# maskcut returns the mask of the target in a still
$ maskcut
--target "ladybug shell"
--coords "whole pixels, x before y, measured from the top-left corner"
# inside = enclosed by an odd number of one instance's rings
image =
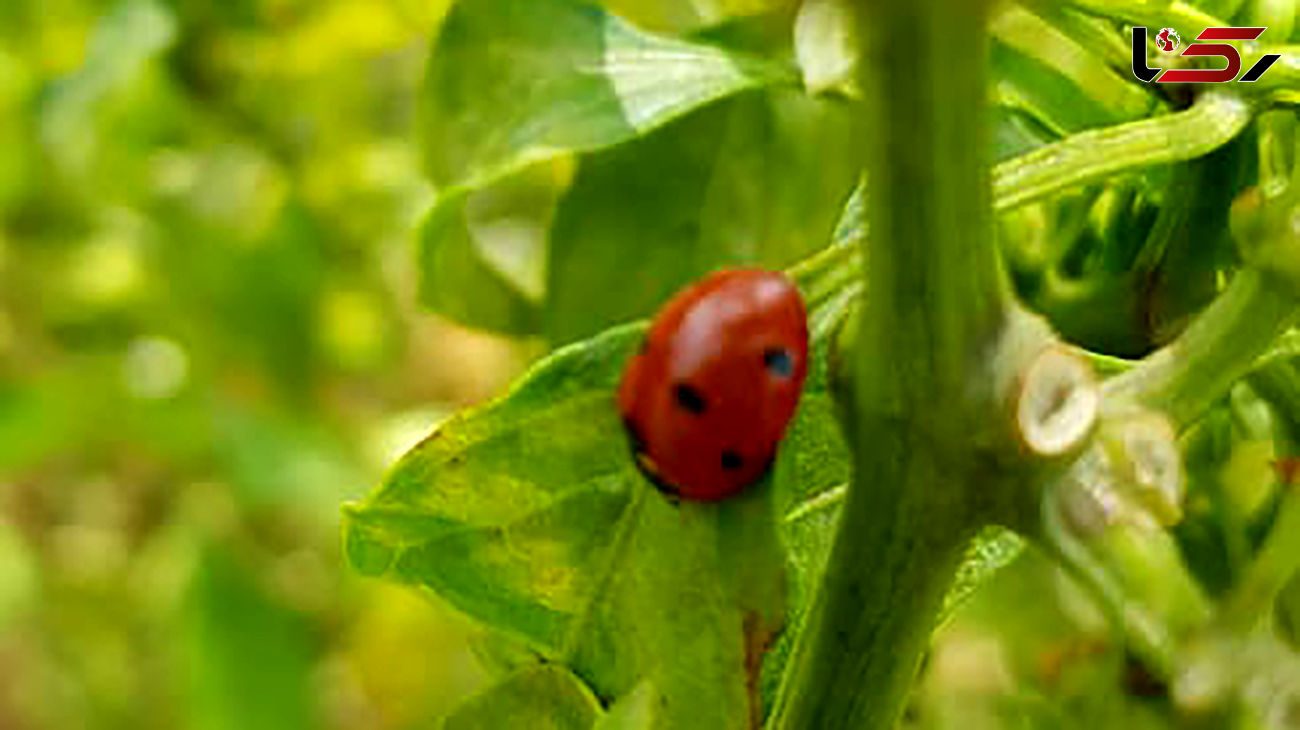
[[[765,474],[798,402],[808,363],[808,336],[805,307],[796,286],[781,273],[754,269],[719,270],[676,294],[656,315],[641,351],[628,363],[618,394],[620,409],[642,470],[663,489],[692,500],[719,500],[736,493]]]

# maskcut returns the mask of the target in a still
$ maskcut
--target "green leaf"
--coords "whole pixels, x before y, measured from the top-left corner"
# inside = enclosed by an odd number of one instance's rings
[[[516,335],[542,332],[540,305],[545,295],[546,230],[561,185],[553,185],[506,221],[525,221],[534,228],[523,247],[516,235],[502,245],[500,231],[486,232],[478,204],[485,197],[509,197],[521,187],[540,189],[533,171],[548,168],[537,163],[615,145],[639,137],[703,105],[751,88],[796,80],[789,64],[724,50],[720,47],[648,34],[595,7],[570,0],[468,0],[453,6],[433,47],[422,96],[422,126],[426,167],[440,194],[421,232],[421,294],[424,304],[468,326]],[[607,270],[594,280],[610,280]]]
[[[629,457],[613,402],[613,393],[623,362],[640,340],[642,324],[612,330],[586,343],[559,351],[539,365],[503,399],[483,409],[456,416],[403,458],[370,501],[349,508],[345,548],[352,564],[362,572],[427,585],[455,605],[489,625],[515,633],[555,655],[564,647],[568,628],[582,611],[614,542],[612,526],[625,517],[633,488],[645,485]]]
[[[549,231],[558,201],[572,179],[573,164],[570,157],[561,157],[524,168],[493,184],[477,190],[458,188],[440,197],[427,218],[421,233],[421,296],[424,304],[468,326],[515,335],[535,334],[541,331]]]
[[[601,714],[600,705],[587,687],[570,672],[556,665],[541,665],[522,670],[465,702],[444,720],[443,730],[497,730],[501,728],[520,727],[539,730],[590,730]]]
[[[527,165],[559,154],[600,149],[640,135],[702,105],[745,89],[794,80],[793,70],[785,64],[728,52],[719,48],[645,33],[595,7],[568,0],[469,0],[457,3],[446,18],[431,55],[423,90],[423,134],[428,172],[437,186],[481,187]]]
[[[843,150],[849,146],[854,129],[846,105],[810,99],[801,94],[774,91],[742,95],[698,112],[634,142],[584,158],[571,189],[559,205],[551,239],[546,325],[549,340],[560,343],[587,337],[615,323],[648,314],[678,287],[710,270],[732,265],[786,266],[826,244],[859,171]],[[621,275],[634,267],[636,277]]]
[[[761,488],[756,501],[716,506],[672,503],[653,489],[634,466],[613,403],[614,387],[625,359],[639,342],[642,325],[631,325],[563,350],[542,363],[506,398],[482,410],[456,418],[401,461],[374,498],[347,511],[346,551],[351,563],[363,572],[426,586],[483,623],[523,638],[543,656],[568,664],[604,697],[620,697],[653,672],[672,703],[660,708],[656,727],[682,727],[701,717],[709,727],[744,728],[750,711],[746,687],[746,604],[765,601],[779,565],[745,566],[738,585],[730,581],[722,554],[749,539],[729,525],[749,525],[752,521],[726,513],[764,507]],[[757,594],[746,587],[756,574]],[[769,606],[749,610],[771,615]]]
[[[466,326],[513,335],[534,334],[540,330],[541,315],[538,300],[531,298],[497,268],[492,266],[479,248],[467,213],[468,193],[460,192],[440,198],[420,230],[419,267],[421,274],[419,288],[421,302],[426,306]]]
[[[722,505],[672,502],[655,490],[634,466],[614,403],[614,392],[625,361],[639,343],[645,326],[634,323],[560,350],[538,365],[502,400],[452,419],[400,461],[373,497],[346,510],[345,551],[351,564],[363,573],[427,587],[484,624],[523,640],[543,657],[570,667],[603,699],[622,698],[651,676],[664,700],[656,705],[654,727],[747,728],[756,710],[757,664],[782,620],[784,599],[783,562],[774,507],[796,488],[781,475],[804,473],[784,464],[793,459],[809,468],[813,459],[836,459],[825,468],[845,471],[846,458],[831,411],[823,365],[810,380],[791,432],[801,434],[782,448],[772,478]],[[810,298],[818,360],[824,360],[832,322],[852,291]],[[807,443],[819,445],[811,454],[800,453]],[[814,276],[800,281],[816,292]]]
[[[650,730],[656,726],[656,708],[659,703],[660,696],[653,683],[646,681],[638,685],[634,690],[610,707],[609,712],[597,722],[593,730]]]
[[[740,18],[789,10],[799,0],[602,0],[601,5],[638,26],[676,35],[696,32],[704,28]]]

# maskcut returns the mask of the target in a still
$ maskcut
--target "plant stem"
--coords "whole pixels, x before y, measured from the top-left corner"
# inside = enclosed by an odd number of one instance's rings
[[[987,343],[1003,319],[1007,298],[992,236],[984,119],[986,48],[984,0],[944,0],[926,3],[857,2],[869,19],[860,30],[869,48],[860,83],[867,95],[872,122],[866,142],[868,235],[864,244],[867,289],[861,342],[868,365],[857,373],[862,402],[870,412],[884,409],[899,416],[914,413],[910,406],[932,403],[935,398],[965,392],[966,369],[975,350]]]
[[[863,138],[868,171],[867,208],[871,234],[861,239],[867,282],[852,360],[852,394],[845,425],[855,453],[855,469],[823,580],[794,653],[771,726],[787,730],[890,728],[898,717],[965,546],[985,515],[972,507],[976,485],[969,425],[991,406],[972,394],[969,378],[1007,320],[1008,299],[990,231],[989,193],[983,141],[986,3],[982,0],[937,0],[928,4],[857,1],[858,23],[869,54],[859,66],[871,124]]]
[[[1183,32],[1189,37],[1193,37],[1205,28],[1227,25],[1223,20],[1201,11],[1185,2],[1170,2],[1164,0],[1068,0],[1065,4],[1091,14],[1135,25],[1143,25],[1157,29],[1163,26],[1172,26]]]
[[[887,427],[867,429],[884,440],[874,446],[883,452],[909,454],[910,460],[860,459],[841,514],[836,542],[827,564],[824,583],[795,650],[772,727],[786,729],[883,729],[892,727],[903,706],[947,589],[959,564],[966,539],[975,533],[972,527],[948,524],[948,530],[935,530],[936,510],[952,513],[956,504],[931,504],[945,478],[931,459],[900,433]]]
[[[1191,424],[1238,380],[1248,372],[1255,361],[1296,319],[1300,296],[1287,281],[1248,267],[1237,273],[1227,289],[1171,344],[1147,357],[1133,369],[1108,381],[1105,388],[1107,399],[1113,403],[1126,399],[1165,412],[1181,429]]]
[[[1259,550],[1243,577],[1221,607],[1218,619],[1219,627],[1232,633],[1244,634],[1250,630],[1263,618],[1268,616],[1277,597],[1289,580],[1300,571],[1300,491],[1290,486],[1284,494],[1278,514],[1266,540]]]
[[[1094,598],[1112,626],[1121,632],[1129,646],[1157,676],[1167,679],[1173,676],[1175,642],[1167,627],[1140,604],[1130,600],[1124,588],[1110,569],[1106,566],[1062,524],[1059,505],[1053,500],[1044,505],[1042,531],[1038,543],[1065,571],[1081,587]]]
[[[999,211],[1026,203],[1067,187],[1089,183],[1131,168],[1191,159],[1213,151],[1239,134],[1252,119],[1252,105],[1236,94],[1219,90],[1204,92],[1191,107],[1185,111],[1073,135],[1059,142],[1042,147],[997,166],[994,171],[994,197]]]
[[[994,213],[1001,213],[1072,187],[1098,182],[1110,176],[1154,165],[1186,161],[1207,154],[1235,138],[1252,119],[1251,104],[1232,94],[1217,91],[1202,95],[1189,110],[1162,116],[1080,133],[995,165],[992,170],[992,205]],[[833,245],[804,263],[815,268],[833,261],[849,265],[843,247],[854,255],[851,266],[860,268],[859,248],[849,245],[866,237],[865,207],[862,203],[868,185],[864,180],[854,191],[835,233]],[[802,263],[790,272],[795,275],[807,267]]]

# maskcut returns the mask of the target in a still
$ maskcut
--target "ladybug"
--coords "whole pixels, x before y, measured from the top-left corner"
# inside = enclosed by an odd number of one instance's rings
[[[780,272],[754,269],[730,269],[714,273],[678,292],[656,315],[639,352],[628,363],[617,393],[620,411],[640,469],[662,490],[689,500],[716,501],[735,494],[767,472],[790,418],[794,415],[808,367],[808,335],[805,306],[796,286]]]

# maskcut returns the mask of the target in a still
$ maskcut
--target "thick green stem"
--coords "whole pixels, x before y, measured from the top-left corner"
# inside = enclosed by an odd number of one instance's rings
[[[826,580],[794,655],[773,726],[787,730],[890,729],[901,710],[948,587],[957,568],[966,541],[975,531],[963,524],[944,521],[944,529],[936,529],[936,519],[962,509],[942,500],[946,476],[923,444],[913,443],[890,422],[869,423],[862,436],[877,440],[874,446],[882,454],[904,455],[902,461],[868,456],[858,459],[856,473],[841,514],[837,540],[826,568]]]
[[[861,64],[860,86],[868,100],[861,111],[872,121],[863,139],[869,181],[867,210],[871,235],[862,240],[867,285],[852,360],[852,392],[846,428],[855,453],[855,468],[820,592],[813,602],[774,715],[773,727],[789,730],[891,728],[900,712],[963,549],[984,515],[973,508],[976,469],[969,427],[978,413],[988,414],[987,389],[971,388],[971,379],[1007,321],[1007,297],[989,227],[990,211],[983,142],[986,3],[980,0],[938,0],[928,3],[858,2],[860,31],[870,55]]]
[[[986,37],[983,31],[985,1],[951,0],[925,3],[859,2],[867,19],[861,32],[869,47],[861,85],[867,92],[867,112],[875,123],[868,131],[866,142],[869,235],[864,245],[868,296],[863,315],[860,392],[868,411],[884,410],[899,415],[914,413],[911,406],[962,393],[974,352],[989,341],[1002,320],[1007,299],[990,230],[990,199],[982,109],[985,98]]]

